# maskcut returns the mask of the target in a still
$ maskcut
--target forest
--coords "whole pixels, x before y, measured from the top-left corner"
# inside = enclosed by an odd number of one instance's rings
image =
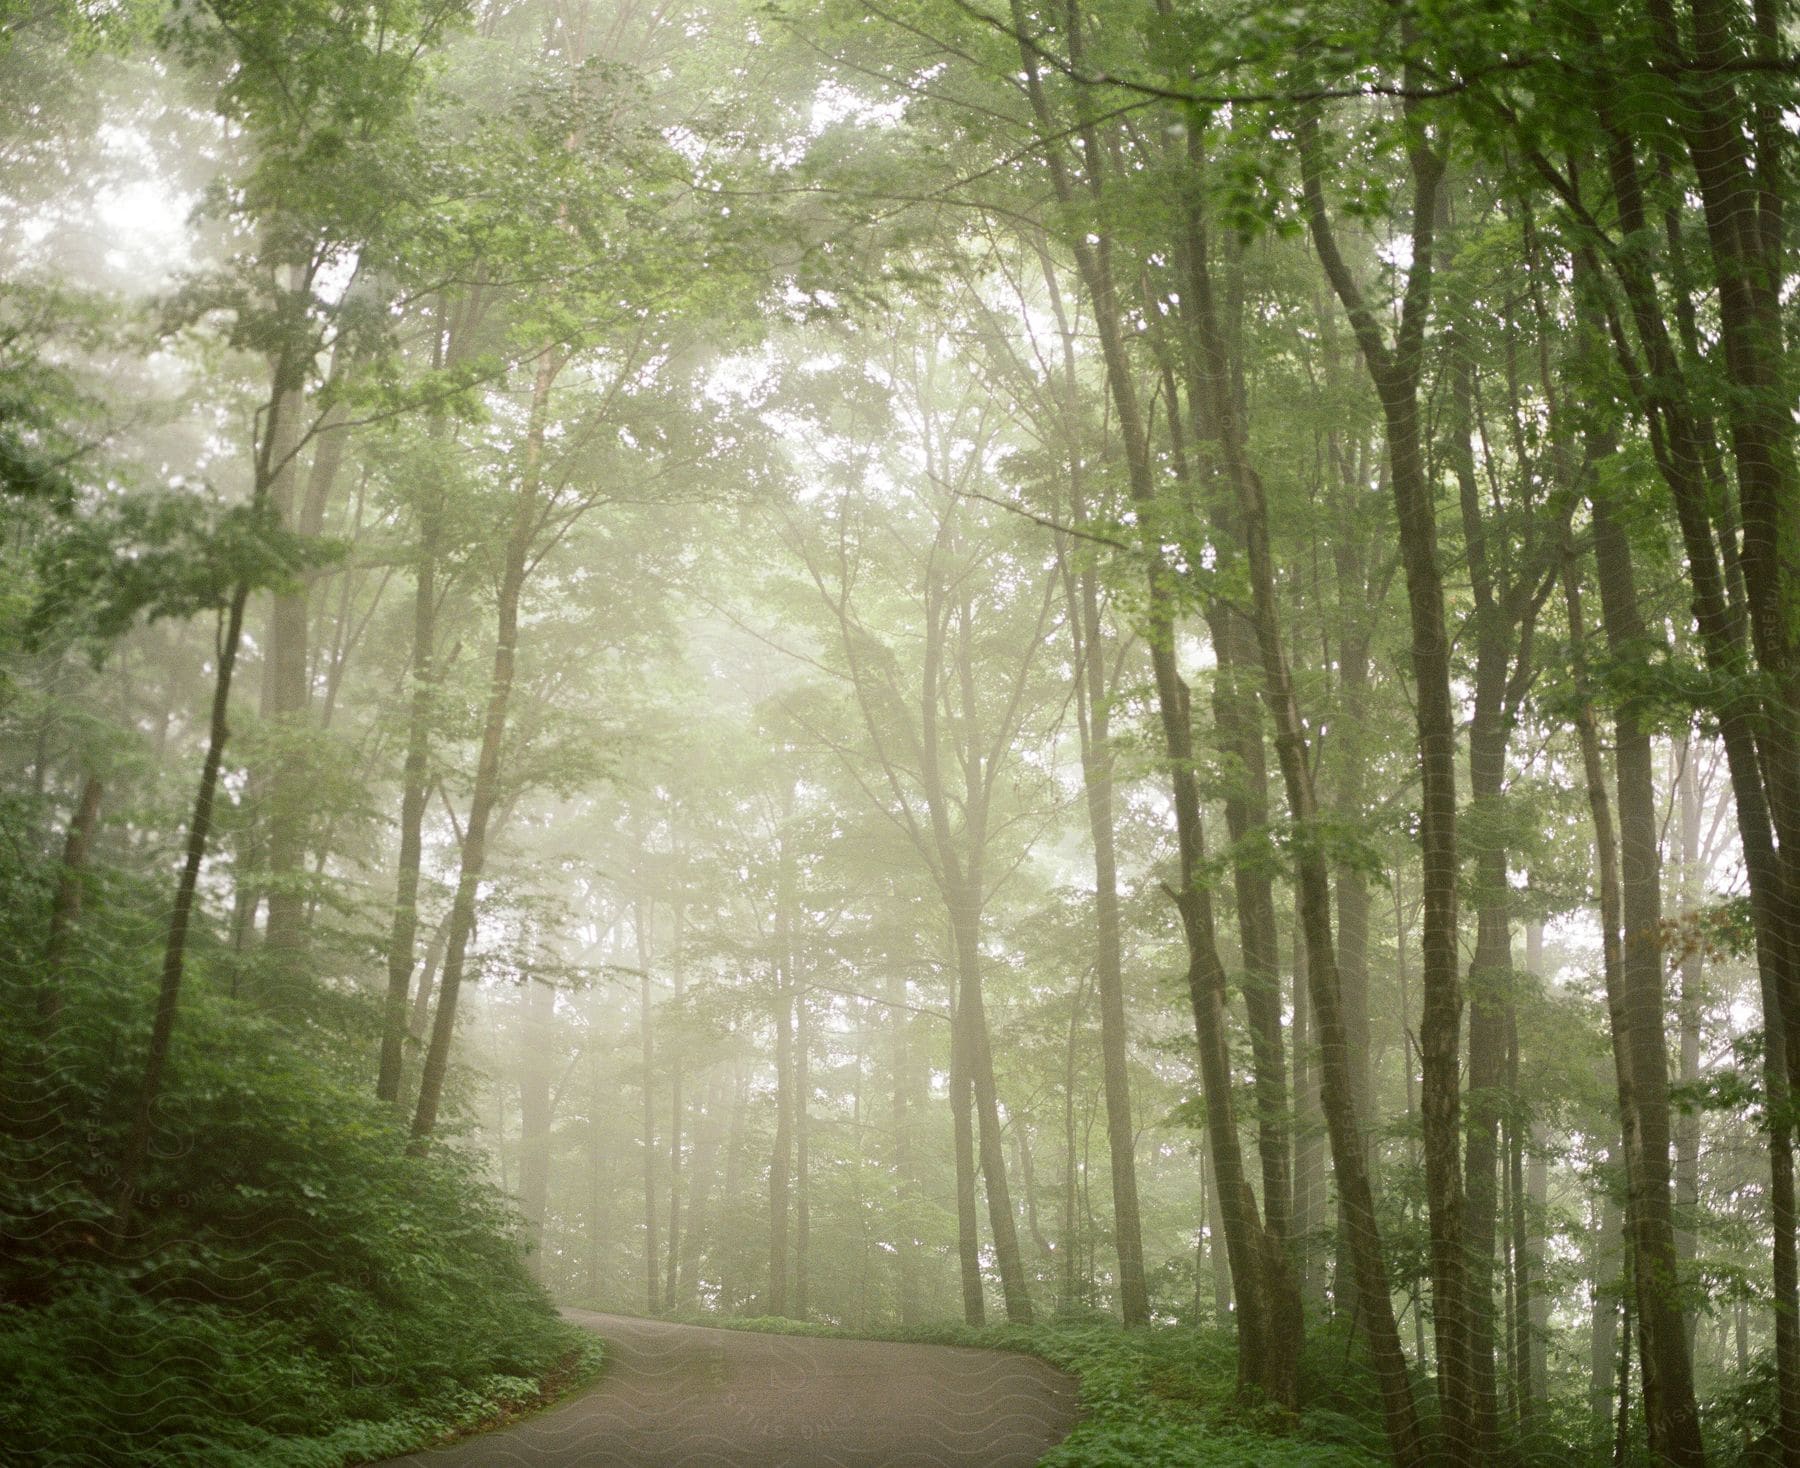
[[[1791,180],[1800,152],[1800,7],[1770,0],[0,0],[0,1459],[21,1464],[356,1465],[513,1421],[625,1368],[579,1312],[803,1336],[995,1347],[1044,1361],[1075,1383],[1081,1412],[1044,1464],[1800,1465],[1800,1284],[1791,1090],[1800,1084],[1800,294]]]

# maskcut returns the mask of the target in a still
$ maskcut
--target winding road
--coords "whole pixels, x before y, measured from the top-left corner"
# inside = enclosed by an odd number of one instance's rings
[[[508,1468],[935,1468],[1027,1468],[1071,1430],[1077,1414],[1074,1380],[1033,1358],[1009,1352],[833,1338],[805,1338],[706,1328],[572,1310],[564,1314],[605,1338],[608,1363],[595,1385],[528,1420],[439,1449],[390,1461],[422,1468]]]

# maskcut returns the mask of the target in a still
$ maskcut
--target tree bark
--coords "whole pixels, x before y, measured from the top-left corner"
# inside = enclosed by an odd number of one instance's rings
[[[1447,1450],[1453,1462],[1474,1464],[1480,1459],[1473,1363],[1470,1357],[1464,1187],[1460,1163],[1460,1034],[1463,1003],[1457,951],[1456,729],[1433,488],[1424,463],[1419,403],[1427,315],[1430,311],[1435,228],[1445,161],[1418,126],[1406,150],[1413,185],[1411,251],[1397,332],[1390,344],[1339,251],[1324,192],[1324,163],[1315,108],[1304,113],[1299,132],[1304,206],[1316,253],[1347,314],[1382,408],[1409,612],[1421,796],[1423,1011],[1418,1034],[1423,1065],[1422,1114],[1439,1399]],[[1403,105],[1411,121],[1415,102]]]
[[[207,852],[224,748],[228,737],[229,702],[251,587],[241,581],[230,594],[218,643],[208,740],[189,824],[183,867],[179,876],[165,942],[157,1002],[139,1096],[118,1177],[112,1233],[122,1240],[129,1232],[174,1028],[185,970],[185,957],[201,869]],[[273,368],[264,432],[256,447],[251,510],[258,513],[266,506],[274,475],[285,470],[291,457],[291,432],[283,409],[298,395],[299,369],[285,349]]]
[[[89,854],[97,825],[105,783],[91,772],[84,776],[76,808],[67,829],[52,903],[44,955],[44,976],[39,998],[39,1015],[47,1028],[54,1027],[61,1011],[66,980],[68,945],[74,929],[80,920]]]
[[[1149,600],[1145,618],[1164,744],[1173,790],[1179,855],[1178,886],[1170,890],[1181,919],[1188,955],[1187,985],[1193,1011],[1218,1203],[1235,1293],[1239,1381],[1245,1386],[1288,1382],[1293,1372],[1279,1350],[1271,1350],[1262,1272],[1269,1261],[1258,1206],[1243,1167],[1225,1038],[1226,977],[1218,953],[1210,893],[1202,878],[1205,850],[1188,693],[1176,659],[1174,598],[1170,572],[1153,537],[1145,545]],[[1142,517],[1157,501],[1155,470],[1121,316],[1108,235],[1093,230],[1060,150],[1045,152],[1059,204],[1070,217],[1066,237],[1093,310],[1107,379],[1125,449],[1130,497]],[[1011,14],[1029,99],[1042,136],[1067,136],[1050,109],[1022,0],[1013,0]],[[1104,154],[1094,127],[1085,122],[1079,130],[1089,189],[1098,203]],[[1072,58],[1079,55],[1081,28],[1071,7],[1066,31]]]
[[[1095,873],[1095,975],[1101,1027],[1102,1060],[1122,1318],[1127,1327],[1149,1323],[1149,1302],[1144,1272],[1129,1075],[1128,1038],[1124,1003],[1122,933],[1118,888],[1114,799],[1116,761],[1111,741],[1110,701],[1096,571],[1069,565],[1068,547],[1059,540],[1058,563],[1064,581],[1067,616],[1076,668],[1075,689],[1084,791]],[[1075,402],[1074,346],[1058,296],[1057,313],[1063,328],[1065,382],[1073,422]],[[1078,446],[1071,451],[1071,514],[1078,525],[1087,518]],[[1054,291],[1054,273],[1046,267],[1046,277]]]
[[[1298,899],[1304,934],[1308,996],[1319,1047],[1324,1113],[1347,1236],[1359,1310],[1379,1388],[1389,1448],[1399,1465],[1422,1463],[1424,1447],[1396,1318],[1351,1079],[1333,935],[1329,870],[1322,842],[1317,839],[1319,818],[1306,730],[1283,647],[1266,497],[1258,473],[1246,460],[1242,431],[1233,406],[1224,339],[1217,322],[1202,229],[1192,227],[1189,237],[1197,257],[1190,273],[1206,382],[1211,391],[1226,475],[1236,501],[1238,531],[1249,571],[1255,648],[1261,662],[1261,691],[1273,725],[1275,751],[1296,832],[1295,859]]]
[[[1704,1459],[1680,1287],[1671,1202],[1671,1144],[1661,935],[1660,846],[1650,735],[1632,701],[1622,700],[1615,715],[1615,759],[1619,812],[1621,923],[1619,974],[1623,992],[1615,1017],[1615,1045],[1626,1054],[1620,1073],[1629,1075],[1629,1096],[1620,1094],[1629,1184],[1626,1219],[1632,1236],[1632,1275],[1636,1293],[1644,1403],[1652,1452],[1678,1464],[1702,1464]],[[1638,604],[1628,539],[1605,496],[1592,499],[1595,554],[1609,651],[1618,659],[1642,656],[1647,632]]]
[[[553,354],[541,361],[534,383],[526,437],[521,483],[503,557],[496,606],[496,640],[475,782],[463,836],[458,882],[453,901],[437,1006],[412,1126],[416,1147],[421,1148],[435,1126],[442,1099],[468,946],[475,926],[476,901],[485,866],[490,820],[500,793],[503,748],[515,675],[521,597],[528,574],[530,549],[538,527],[541,463],[550,390],[561,363]]]

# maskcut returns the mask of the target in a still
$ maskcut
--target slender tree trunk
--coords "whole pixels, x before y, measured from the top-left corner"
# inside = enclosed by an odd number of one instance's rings
[[[1475,680],[1469,742],[1469,760],[1477,935],[1468,977],[1469,1018],[1465,1164],[1465,1234],[1469,1253],[1468,1329],[1475,1440],[1484,1456],[1495,1452],[1498,1415],[1494,1265],[1499,1232],[1497,1174],[1501,1120],[1508,1107],[1504,1084],[1513,987],[1508,859],[1502,819],[1512,684],[1528,672],[1530,622],[1521,629],[1517,582],[1506,585],[1491,563],[1473,449],[1475,371],[1459,339],[1452,339],[1452,417],[1448,452],[1456,474],[1475,609]]]
[[[1690,730],[1684,733],[1675,750],[1681,895],[1680,905],[1684,915],[1693,912],[1703,899],[1705,875],[1700,869],[1701,816],[1699,786],[1694,767],[1699,752]],[[1690,1106],[1677,1114],[1674,1123],[1675,1242],[1678,1262],[1691,1267],[1696,1251],[1695,1228],[1699,1204],[1700,1162],[1700,1112]],[[1687,1089],[1699,1080],[1701,993],[1704,960],[1700,943],[1691,941],[1683,949],[1677,972],[1680,984],[1677,1005],[1679,1030],[1677,1083]],[[1696,1343],[1697,1314],[1690,1314],[1688,1343],[1691,1357]]]
[[[1599,1225],[1591,1240],[1588,1259],[1592,1293],[1589,1360],[1590,1378],[1590,1412],[1596,1441],[1604,1443],[1609,1435],[1618,1366],[1617,1331],[1622,1290],[1621,1212],[1610,1188],[1604,1194],[1600,1208]]]
[[[790,1189],[795,1105],[793,1020],[795,962],[793,928],[795,894],[795,868],[790,832],[784,828],[792,814],[793,786],[784,786],[783,817],[777,886],[775,992],[773,1019],[776,1084],[775,1097],[776,1123],[769,1173],[770,1216],[768,1286],[764,1313],[777,1317],[789,1314]]]
[[[1739,539],[1733,526],[1724,526],[1727,569],[1722,575],[1712,507],[1719,496],[1706,468],[1714,457],[1706,418],[1696,409],[1663,313],[1663,297],[1643,251],[1613,247],[1606,255],[1624,293],[1643,358],[1641,367],[1615,315],[1603,310],[1617,359],[1648,422],[1656,464],[1671,493],[1686,556],[1693,612],[1707,667],[1726,692],[1715,710],[1725,748],[1749,886],[1765,1021],[1765,1072],[1772,1100],[1791,1091],[1800,1063],[1800,799],[1792,789],[1792,700],[1771,719],[1756,691],[1744,635],[1758,618],[1732,599],[1735,586],[1742,602],[1759,599],[1748,591],[1749,534],[1745,534],[1739,563],[1730,560]],[[1774,1246],[1774,1303],[1781,1452],[1786,1465],[1800,1464],[1800,1272],[1797,1268],[1792,1175],[1792,1140],[1785,1107],[1771,1105],[1770,1163]],[[1609,134],[1607,164],[1621,227],[1627,238],[1645,238],[1649,232],[1634,139],[1613,116],[1616,100],[1603,96],[1599,112]],[[1591,250],[1577,257],[1577,284],[1599,271],[1599,256]],[[1776,557],[1777,536],[1758,540],[1759,552]],[[1759,575],[1766,615],[1769,577]],[[1744,531],[1753,516],[1746,505]]]
[[[271,954],[273,990],[268,997],[278,1009],[291,1009],[305,993],[304,950],[310,917],[304,861],[316,819],[308,757],[300,745],[307,736],[312,688],[310,656],[313,574],[273,596],[269,626],[270,638],[264,685],[264,718],[283,726],[283,747],[267,783],[268,825],[268,904],[265,942]],[[270,497],[286,526],[305,541],[318,540],[342,465],[348,432],[341,402],[326,410],[312,433],[313,454],[302,491],[297,462],[276,475]],[[297,396],[290,421],[297,429],[300,405]],[[334,357],[332,373],[337,376],[343,348]]]
[[[47,1028],[53,1027],[60,1014],[67,975],[68,944],[81,915],[89,854],[97,825],[104,787],[102,779],[90,773],[84,776],[76,808],[67,829],[52,904],[44,954],[44,976],[39,998],[39,1013]]]
[[[1323,268],[1347,313],[1382,407],[1389,468],[1408,598],[1421,794],[1423,1010],[1418,1034],[1423,1066],[1422,1117],[1439,1396],[1447,1449],[1454,1463],[1477,1463],[1479,1456],[1474,1370],[1470,1357],[1464,1187],[1460,1163],[1460,1044],[1462,993],[1458,962],[1455,719],[1433,487],[1424,462],[1419,401],[1426,323],[1431,304],[1434,234],[1444,162],[1423,128],[1416,128],[1407,156],[1413,184],[1411,257],[1397,332],[1390,344],[1338,249],[1324,193],[1324,159],[1314,110],[1306,113],[1299,131],[1303,192],[1308,227]]]
[[[1538,1415],[1549,1402],[1546,1353],[1549,1337],[1552,1297],[1546,1272],[1545,1228],[1549,1202],[1549,1168],[1541,1122],[1533,1126],[1526,1164],[1526,1250],[1527,1285],[1524,1291],[1525,1329],[1525,1380],[1522,1396],[1531,1414]],[[1526,927],[1526,970],[1540,986],[1544,975],[1542,921],[1532,920]]]
[[[681,1210],[683,1183],[682,1153],[683,1137],[683,1076],[680,1053],[671,1053],[669,1163],[669,1208],[666,1252],[667,1262],[663,1309],[670,1312],[676,1310],[681,1258]],[[685,907],[678,898],[675,906],[672,945],[672,998],[678,1006],[684,995],[684,960],[683,956]]]
[[[530,549],[538,528],[540,471],[549,394],[560,363],[553,355],[544,357],[534,383],[519,490],[500,575],[496,611],[496,640],[480,751],[463,838],[458,883],[453,900],[439,995],[412,1126],[416,1146],[421,1147],[434,1129],[442,1099],[468,946],[475,926],[477,898],[485,866],[490,822],[499,793],[503,749],[515,674],[521,597],[527,576]]]
[[[1672,1211],[1671,1141],[1662,957],[1659,828],[1650,737],[1631,702],[1625,701],[1616,712],[1615,764],[1618,790],[1621,912],[1620,977],[1624,991],[1614,1043],[1628,1056],[1621,1070],[1629,1074],[1629,1097],[1620,1095],[1629,1183],[1627,1218],[1632,1240],[1631,1270],[1636,1292],[1644,1402],[1652,1452],[1680,1465],[1704,1463],[1679,1280]],[[1638,606],[1629,544],[1606,499],[1592,501],[1595,552],[1608,645],[1614,658],[1641,656],[1647,632]]]
[[[1215,1323],[1222,1325],[1233,1314],[1234,1294],[1229,1251],[1225,1245],[1225,1227],[1216,1172],[1212,1164],[1211,1151],[1209,1146],[1204,1149],[1201,1180],[1206,1194],[1199,1213],[1206,1223],[1206,1253],[1210,1259]]]
[[[1357,1292],[1358,1307],[1379,1386],[1390,1451],[1402,1466],[1422,1462],[1424,1448],[1397,1322],[1351,1082],[1333,934],[1329,872],[1321,843],[1306,838],[1319,820],[1306,732],[1281,637],[1267,504],[1260,478],[1245,457],[1242,430],[1234,412],[1225,343],[1214,309],[1203,228],[1193,220],[1188,235],[1195,258],[1189,273],[1205,380],[1209,385],[1226,475],[1236,499],[1237,524],[1248,566],[1253,610],[1254,646],[1261,663],[1263,698],[1273,723],[1275,748],[1291,815],[1302,838],[1296,844],[1297,893],[1304,934],[1308,996],[1318,1039],[1324,1112]],[[1296,1288],[1291,1307],[1297,1318],[1300,1304]]]
[[[412,978],[418,923],[418,898],[421,876],[424,818],[429,796],[429,765],[437,674],[436,621],[442,530],[442,490],[435,485],[427,490],[417,512],[419,539],[415,572],[407,733],[403,766],[396,890],[387,949],[387,988],[377,1086],[378,1098],[398,1104],[404,1058],[407,1000]],[[451,320],[442,319],[434,341],[434,365],[440,369],[461,359],[460,336]],[[434,436],[448,431],[441,419],[433,424]],[[441,299],[440,317],[448,317]]]
[[[1008,1319],[1012,1323],[1031,1323],[1032,1309],[1023,1269],[1005,1164],[1003,1138],[991,1049],[980,989],[978,942],[967,928],[958,935],[959,967],[963,976],[957,1016],[969,1027],[966,1042],[973,1054],[973,1089],[977,1115],[980,1165],[988,1201],[988,1211]]]
[[[694,1158],[689,1169],[687,1223],[680,1245],[674,1295],[668,1307],[674,1313],[692,1312],[699,1306],[699,1272],[711,1222],[709,1201],[717,1166],[717,1156],[726,1124],[727,1096],[716,1078],[707,1087],[702,1116],[696,1121]]]
[[[1325,1228],[1326,1202],[1324,1120],[1319,1088],[1318,1050],[1308,993],[1304,928],[1299,896],[1296,892],[1293,937],[1293,1046],[1295,1073],[1295,1243],[1300,1252],[1302,1303],[1313,1312],[1323,1311],[1326,1304],[1325,1252],[1320,1236]]]
[[[157,1002],[139,1096],[118,1177],[113,1232],[121,1240],[128,1234],[149,1144],[176,1017],[199,878],[207,851],[228,725],[229,702],[251,587],[240,581],[226,605],[217,650],[207,746],[190,819],[183,867],[178,880],[165,942]],[[256,446],[255,479],[250,508],[258,512],[266,505],[274,475],[288,467],[291,435],[283,409],[297,393],[297,373],[284,351],[272,374],[268,416],[261,441]]]
[[[1078,1187],[1077,1133],[1076,1124],[1077,1035],[1085,992],[1085,980],[1079,982],[1071,1005],[1065,1043],[1063,1073],[1063,1166],[1058,1255],[1058,1312],[1071,1313],[1075,1305],[1080,1223],[1077,1211]]]
[[[741,1058],[734,1058],[726,1143],[725,1179],[722,1200],[729,1204],[741,1197],[743,1152],[747,1104],[746,1089]],[[736,1313],[741,1305],[741,1294],[732,1271],[736,1250],[724,1249],[720,1255],[718,1309],[727,1315]]]
[[[1530,1424],[1535,1398],[1532,1368],[1530,1304],[1534,1296],[1533,1251],[1528,1222],[1525,1152],[1526,1125],[1515,1099],[1504,1122],[1510,1232],[1509,1312],[1509,1363],[1514,1423],[1522,1430]],[[1509,1097],[1520,1098],[1520,1056],[1516,1015],[1509,1015],[1509,1039],[1506,1083]]]
[[[294,745],[301,739],[308,697],[307,666],[308,619],[304,591],[283,589],[272,596],[260,708],[265,721],[280,728],[283,745],[272,768],[260,782],[266,829],[264,882],[267,895],[265,942],[269,955],[261,999],[278,1012],[290,1012],[298,996],[305,907],[302,879],[310,812],[303,766]],[[296,496],[303,392],[297,386],[287,391],[277,422],[267,499],[269,506],[285,530],[298,531]]]
[[[1119,904],[1114,807],[1114,756],[1111,743],[1109,695],[1095,572],[1070,568],[1065,554],[1059,553],[1077,670],[1075,683],[1084,788],[1095,870],[1096,949],[1095,971],[1100,1017],[1102,1058],[1122,1318],[1127,1327],[1149,1323],[1149,1303],[1144,1273],[1129,1076],[1128,1040],[1123,987],[1122,928]],[[1073,512],[1078,521],[1086,517],[1077,478]],[[1065,363],[1072,371],[1074,350],[1065,333]]]
[[[411,695],[404,765],[396,894],[387,950],[387,986],[377,1086],[378,1098],[398,1104],[403,1064],[407,1008],[418,922],[418,896],[421,877],[424,814],[428,797],[428,773],[434,680],[437,538],[437,518],[433,513],[422,522],[414,602]]]
[[[551,1054],[556,992],[548,981],[529,973],[526,977],[526,1010],[521,1036],[519,1199],[530,1247],[530,1268],[540,1282],[544,1281],[544,1245],[549,1186],[552,1110],[551,1084],[545,1060]]]
[[[1179,886],[1170,890],[1180,915],[1189,956],[1188,973],[1216,1187],[1235,1292],[1239,1380],[1244,1386],[1286,1382],[1292,1375],[1282,1350],[1271,1346],[1263,1273],[1270,1260],[1257,1203],[1243,1167],[1225,1038],[1226,978],[1218,954],[1210,892],[1202,878],[1206,845],[1194,761],[1189,695],[1175,656],[1175,601],[1170,572],[1152,532],[1146,532],[1148,603],[1145,619],[1174,799],[1179,853]],[[1084,115],[1078,129],[1089,200],[1081,199],[1058,141],[1044,155],[1067,226],[1065,233],[1090,303],[1126,456],[1129,493],[1142,519],[1156,520],[1157,483],[1148,430],[1137,389],[1106,233],[1095,233],[1087,204],[1100,201],[1106,155],[1092,121]],[[1041,137],[1059,141],[1069,134],[1052,111],[1022,0],[1012,0],[1011,15],[1029,100]],[[1072,61],[1080,65],[1082,29],[1078,10],[1065,6],[1064,23]],[[1077,88],[1077,106],[1087,104]]]
[[[646,1314],[656,1315],[660,1301],[660,1263],[656,1122],[656,1066],[657,1056],[652,971],[654,945],[650,936],[655,908],[641,897],[637,900],[634,922],[640,982],[639,1030],[642,1102],[642,1133],[641,1140]]]
[[[808,1112],[810,1091],[809,1058],[811,1039],[804,986],[796,990],[793,1079],[794,1083],[794,1183],[795,1205],[793,1292],[793,1312],[796,1319],[806,1320],[809,1313],[810,1177]]]
[[[891,1029],[891,1091],[892,1159],[897,1198],[901,1205],[899,1237],[895,1241],[898,1309],[901,1326],[918,1325],[922,1315],[918,1232],[915,1214],[917,1187],[913,1164],[913,1108],[911,1104],[914,1076],[905,980],[897,970],[890,969],[886,981]]]
[[[416,1046],[423,1045],[427,1036],[437,971],[441,965],[448,940],[451,914],[447,909],[433,929],[420,970],[419,986],[412,999],[410,1013],[407,1024],[407,1039]]]
[[[184,975],[187,940],[193,914],[199,876],[206,853],[228,725],[227,720],[231,684],[241,638],[249,587],[240,583],[227,609],[215,680],[208,744],[190,821],[184,864],[178,883],[165,945],[158,996],[140,1094],[119,1175],[113,1233],[122,1239],[128,1234],[142,1171],[147,1159],[155,1106],[160,1093]]]
[[[418,922],[418,897],[421,877],[424,815],[429,793],[428,779],[434,687],[439,517],[429,508],[422,512],[415,588],[411,664],[411,694],[403,772],[396,893],[387,950],[387,987],[377,1087],[378,1098],[398,1104],[403,1063],[408,993],[411,982]]]

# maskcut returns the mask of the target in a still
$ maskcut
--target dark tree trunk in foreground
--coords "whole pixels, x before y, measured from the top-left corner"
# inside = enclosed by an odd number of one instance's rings
[[[1145,545],[1148,598],[1145,621],[1165,754],[1173,792],[1179,855],[1177,885],[1170,890],[1180,917],[1188,955],[1188,988],[1193,1014],[1218,1202],[1235,1294],[1239,1383],[1264,1389],[1281,1405],[1294,1405],[1281,1394],[1295,1379],[1298,1334],[1271,1327],[1267,1271],[1287,1265],[1270,1250],[1241,1152],[1226,1039],[1227,978],[1218,950],[1210,891],[1204,879],[1205,841],[1193,742],[1189,693],[1175,657],[1175,592],[1158,544]],[[1095,233],[1088,206],[1102,196],[1105,153],[1096,129],[1084,115],[1080,127],[1087,197],[1081,196],[1062,150],[1068,133],[1052,109],[1022,1],[1015,0],[1011,12],[1030,103],[1040,136],[1050,140],[1045,156],[1059,203],[1068,218],[1065,236],[1089,299],[1127,462],[1129,494],[1141,517],[1154,518],[1157,489],[1148,429],[1137,389],[1106,233]],[[1071,59],[1080,64],[1082,27],[1072,7],[1064,16]]]
[[[1686,1324],[1681,1304],[1672,1210],[1671,1130],[1661,923],[1660,827],[1650,734],[1631,700],[1622,700],[1615,716],[1615,759],[1619,822],[1621,1003],[1614,1007],[1614,1045],[1624,1053],[1620,1106],[1628,1174],[1627,1223],[1632,1239],[1631,1273],[1635,1289],[1645,1410],[1652,1453],[1678,1464],[1704,1463]],[[1599,495],[1592,501],[1595,554],[1608,647],[1615,660],[1645,656],[1647,630],[1638,603],[1629,542],[1612,506]]]
[[[1425,466],[1419,394],[1424,370],[1426,321],[1431,305],[1435,226],[1445,161],[1420,128],[1407,149],[1413,187],[1411,255],[1396,334],[1390,343],[1338,248],[1324,190],[1325,160],[1315,111],[1302,117],[1299,141],[1308,227],[1323,268],[1346,311],[1382,408],[1387,434],[1388,465],[1408,596],[1421,795],[1423,1009],[1419,1029],[1423,1076],[1421,1104],[1431,1243],[1432,1308],[1438,1360],[1438,1390],[1447,1451],[1457,1464],[1480,1462],[1468,1324],[1468,1289],[1460,1142],[1460,1042],[1462,994],[1457,947],[1456,734],[1442,568],[1438,548],[1433,486]]]
[[[1253,648],[1260,661],[1262,695],[1273,725],[1275,747],[1291,815],[1300,838],[1295,843],[1299,913],[1304,931],[1306,982],[1320,1061],[1324,1113],[1345,1224],[1350,1266],[1356,1284],[1358,1309],[1379,1387],[1389,1448],[1398,1464],[1413,1465],[1423,1461],[1424,1446],[1399,1333],[1366,1160],[1349,1061],[1332,924],[1329,869],[1322,842],[1306,839],[1319,819],[1307,733],[1283,647],[1267,503],[1260,477],[1245,457],[1243,430],[1235,410],[1226,343],[1217,317],[1203,221],[1195,217],[1189,228],[1190,282],[1203,382],[1209,390],[1225,475],[1235,498],[1236,526],[1248,566],[1252,600]]]

